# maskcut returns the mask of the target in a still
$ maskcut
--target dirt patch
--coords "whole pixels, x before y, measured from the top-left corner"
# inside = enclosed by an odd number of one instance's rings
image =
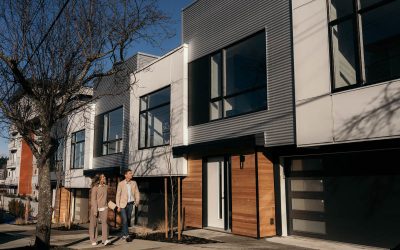
[[[60,226],[52,227],[52,231],[53,229],[55,230],[64,231],[68,231],[83,230],[88,230],[87,228],[77,225],[71,225],[70,228],[64,226]]]
[[[221,243],[218,241],[212,240],[191,236],[183,235],[181,236],[181,240],[179,242],[178,237],[176,233],[172,239],[170,238],[166,239],[165,237],[165,233],[161,232],[154,232],[152,233],[142,234],[138,234],[133,236],[134,239],[138,239],[154,241],[165,242],[175,243],[182,244],[189,244],[187,245],[194,244],[204,244],[217,243]]]

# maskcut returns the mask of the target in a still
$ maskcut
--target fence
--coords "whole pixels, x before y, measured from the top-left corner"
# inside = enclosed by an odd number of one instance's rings
[[[21,200],[25,205],[28,201],[27,199],[23,199],[16,197],[10,197],[2,195],[0,195],[0,209],[5,209],[3,210],[7,211],[9,210],[8,205],[10,201],[14,199],[17,200]],[[30,201],[31,211],[31,216],[36,217],[38,212],[38,202],[34,201]]]

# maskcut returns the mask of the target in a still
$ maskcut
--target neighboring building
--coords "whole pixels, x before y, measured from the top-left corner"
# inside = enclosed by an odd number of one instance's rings
[[[183,43],[188,43],[188,146],[174,147],[174,153],[188,158],[188,173],[182,184],[182,202],[185,226],[200,228],[216,228],[220,230],[230,231],[235,234],[256,237],[275,236],[280,229],[276,227],[279,215],[276,216],[274,165],[279,163],[280,152],[278,148],[294,147],[295,142],[293,80],[291,28],[291,6],[289,1],[249,1],[245,3],[233,0],[221,1],[198,0],[183,10]]]
[[[187,46],[183,45],[143,67],[132,76],[132,81],[136,81],[131,92],[130,107],[130,122],[129,147],[129,166],[133,171],[141,193],[141,201],[137,215],[137,224],[152,227],[160,225],[164,219],[164,196],[165,192],[164,185],[164,178],[172,177],[175,181],[178,177],[187,176],[187,160],[183,157],[173,157],[172,147],[176,146],[187,145],[188,136],[187,131]],[[171,191],[167,191],[169,198]],[[171,182],[168,178],[168,187]]]
[[[20,179],[20,169],[23,167],[20,165],[24,163],[21,158],[22,154],[22,141],[17,132],[10,129],[10,137],[8,145],[9,153],[9,158],[7,162],[7,170],[6,175],[5,186],[7,193],[12,194],[24,194],[24,195],[28,194],[26,191],[31,191],[29,189],[29,185],[24,185],[20,188],[18,187],[21,182]],[[24,180],[29,184],[31,183],[31,179],[27,180],[25,175]],[[20,193],[19,190],[25,191],[24,193]],[[29,169],[28,172],[29,174]]]
[[[58,176],[60,186],[57,190],[54,185],[53,194],[54,205],[55,210],[53,216],[55,222],[63,223],[68,221],[76,223],[85,223],[89,221],[89,190],[91,182],[90,178],[84,176],[83,171],[92,168],[93,153],[94,123],[94,116],[95,104],[88,104],[84,109],[72,115],[68,119],[68,126],[64,137],[60,139],[60,146],[55,156],[55,162],[61,169],[60,173],[55,173],[56,181]],[[91,93],[86,98],[91,97]]]
[[[0,164],[0,193],[6,193],[7,191],[7,189],[5,185],[5,181],[7,177],[8,172],[7,169],[7,158],[2,158],[5,160],[4,163],[5,164]]]
[[[288,234],[308,236],[332,240],[389,248],[395,248],[399,243],[400,225],[400,169],[397,163],[400,141],[400,29],[397,25],[400,21],[400,1],[292,1],[296,116],[296,134],[298,149],[296,157],[286,157],[281,161],[286,171],[281,180],[282,198],[282,212],[287,218]]]
[[[109,188],[108,199],[115,200],[117,184],[121,178],[123,170],[128,168],[129,150],[129,132],[131,128],[130,115],[130,74],[134,72],[140,67],[157,58],[157,57],[141,53],[139,53],[129,58],[126,62],[116,67],[120,67],[121,71],[114,75],[105,77],[98,81],[94,89],[94,98],[96,98],[94,125],[94,140],[92,165],[90,168],[83,171],[85,176],[92,177],[96,174],[100,173],[104,173],[107,177]],[[119,218],[110,210],[109,216],[110,222],[119,223]]]

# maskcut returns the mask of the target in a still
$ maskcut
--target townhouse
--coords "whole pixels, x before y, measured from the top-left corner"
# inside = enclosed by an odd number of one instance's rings
[[[396,163],[399,154],[400,118],[399,102],[400,92],[400,30],[397,24],[400,20],[400,1],[324,1],[292,1],[294,65],[297,153],[297,157],[284,157],[282,161],[285,171],[281,178],[281,184],[286,178],[286,188],[282,188],[282,192],[286,192],[287,204],[287,218],[288,234],[303,235],[327,239],[381,247],[392,248],[399,244],[399,226],[400,169]]]
[[[289,1],[253,1],[244,3],[240,1],[196,1],[183,10],[183,43],[188,44],[188,145],[174,147],[174,153],[188,158],[188,175],[183,179],[182,196],[183,215],[186,227],[209,228],[231,232],[236,234],[254,237],[276,236],[279,224],[276,214],[276,200],[274,172],[274,166],[279,158],[278,148],[294,147],[295,141],[293,81],[292,71],[291,6]]]
[[[88,169],[92,164],[94,129],[94,114],[95,104],[91,103],[86,106],[74,114],[70,115],[62,128],[59,139],[59,146],[55,154],[53,163],[56,169],[51,176],[53,185],[53,206],[54,210],[53,217],[53,221],[59,223],[86,223],[89,219],[88,215],[89,203],[89,191],[91,180],[83,174],[84,169]],[[93,90],[89,89],[85,95],[80,97],[83,99],[92,97]]]
[[[140,188],[142,199],[137,216],[137,224],[152,227],[160,226],[165,218],[164,194],[167,193],[168,204],[170,209],[173,192],[175,196],[175,205],[177,197],[177,181],[187,174],[187,159],[182,156],[174,156],[172,148],[177,146],[186,145],[188,140],[187,127],[187,46],[183,45],[160,57],[141,68],[131,76],[131,83],[133,87],[131,94],[131,123],[132,129],[129,136],[130,142],[129,166],[133,171]],[[171,187],[171,180],[175,184]],[[167,182],[167,189],[164,188]]]
[[[129,138],[129,131],[133,129],[130,119],[130,91],[131,87],[130,80],[130,74],[149,62],[158,57],[142,53],[137,53],[122,64],[116,67],[120,67],[118,73],[101,79],[94,85],[95,110],[95,114],[93,127],[94,131],[93,146],[93,154],[87,156],[91,158],[92,164],[83,170],[83,174],[88,177],[92,177],[96,174],[105,173],[109,187],[108,196],[110,200],[115,200],[115,196],[118,182],[122,179],[124,169],[128,169],[129,150],[130,141]],[[109,215],[110,223],[115,226],[121,222],[119,216],[110,210]]]

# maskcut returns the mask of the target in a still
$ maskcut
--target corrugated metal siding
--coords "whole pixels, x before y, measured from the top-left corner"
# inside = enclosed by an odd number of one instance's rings
[[[127,73],[122,76],[124,77],[109,76],[101,80],[94,92],[94,96],[100,96],[96,103],[96,116],[117,108],[123,106],[123,154],[115,154],[104,156],[96,157],[96,151],[94,156],[93,163],[94,168],[109,167],[128,167],[129,151],[129,137],[130,119],[129,121],[130,113],[130,92],[126,90],[130,80],[129,74],[134,72],[139,66],[147,63],[157,58],[146,55],[138,54],[130,58],[121,66],[127,69]],[[97,144],[97,139],[95,135],[95,149]]]
[[[267,92],[268,110],[189,127],[189,144],[236,137],[259,133],[265,133],[265,146],[287,145],[295,143],[294,132],[293,86],[292,59],[291,12],[290,1],[278,0],[256,0],[248,1],[226,0],[217,1],[211,0],[199,0],[183,11],[183,42],[189,44],[189,62],[229,45],[258,31],[265,29],[267,38]]]

